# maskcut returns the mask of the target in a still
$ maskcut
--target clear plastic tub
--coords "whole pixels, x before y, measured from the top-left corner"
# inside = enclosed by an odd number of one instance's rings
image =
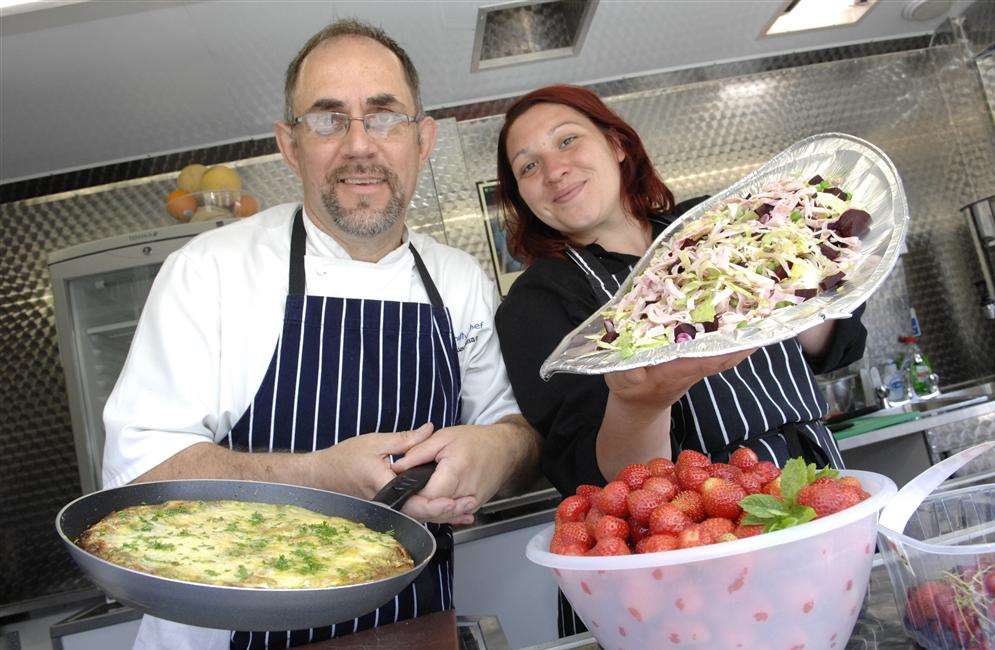
[[[548,553],[553,526],[536,535],[527,545],[527,558],[551,570],[558,585],[601,646],[615,650],[698,647],[716,650],[819,648],[844,648],[853,628],[866,591],[875,545],[878,513],[896,492],[895,484],[885,476],[863,471],[846,471],[842,474],[857,477],[872,497],[840,513],[793,528],[744,539],[697,548],[615,557],[576,557]]]
[[[995,442],[988,442],[968,449],[937,464],[906,485],[882,513],[880,531],[883,551],[899,611],[907,632],[920,645],[930,650],[995,649],[995,485],[988,484],[934,494],[930,494],[941,482],[973,460],[995,449]]]

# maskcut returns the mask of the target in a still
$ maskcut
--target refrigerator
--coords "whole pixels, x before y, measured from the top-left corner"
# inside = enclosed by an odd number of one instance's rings
[[[52,285],[59,353],[64,372],[81,485],[84,494],[101,489],[101,473],[104,442],[103,409],[124,364],[139,318],[157,272],[167,256],[201,232],[222,227],[234,220],[221,219],[213,221],[181,224],[162,227],[85,243],[51,253],[48,262]]]

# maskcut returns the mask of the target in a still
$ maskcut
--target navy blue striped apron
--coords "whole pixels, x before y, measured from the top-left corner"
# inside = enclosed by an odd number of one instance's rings
[[[251,404],[221,444],[253,453],[277,451],[312,452],[364,433],[411,430],[430,420],[437,430],[459,423],[461,416],[461,383],[456,346],[450,315],[417,250],[409,245],[416,269],[432,304],[316,296],[306,294],[304,259],[306,236],[300,207],[293,218],[290,255],[290,280],[281,335],[267,370]],[[378,609],[354,620],[314,630],[231,632],[231,649],[290,647],[341,636],[425,614],[452,609],[453,550],[451,526],[428,524],[438,543],[438,552],[410,586]]]

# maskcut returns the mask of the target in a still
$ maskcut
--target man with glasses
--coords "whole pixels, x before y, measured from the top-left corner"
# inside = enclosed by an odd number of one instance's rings
[[[227,227],[201,235],[165,261],[146,304],[127,362],[106,407],[105,488],[130,482],[185,478],[224,478],[296,483],[369,498],[401,471],[433,460],[439,465],[425,488],[406,503],[404,511],[429,525],[441,549],[410,587],[376,610],[354,620],[315,630],[214,631],[144,617],[136,645],[143,648],[290,647],[452,608],[452,524],[470,523],[475,510],[500,490],[517,487],[532,477],[537,457],[537,436],[520,416],[507,379],[493,325],[496,291],[472,257],[405,228],[405,212],[436,139],[436,123],[421,113],[417,73],[405,52],[382,31],[353,21],[339,21],[313,36],[286,71],[286,118],[275,127],[282,156],[303,184],[303,205],[279,205]]]

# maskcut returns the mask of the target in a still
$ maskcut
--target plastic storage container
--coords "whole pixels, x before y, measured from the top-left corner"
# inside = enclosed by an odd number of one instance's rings
[[[525,553],[530,560],[551,570],[558,585],[601,646],[615,650],[697,647],[712,650],[819,648],[843,648],[855,624],[868,583],[875,543],[878,513],[896,491],[895,484],[885,476],[863,471],[846,471],[841,474],[857,477],[872,497],[840,513],[793,528],[726,543],[657,553],[610,557],[575,557],[548,553],[552,525],[531,539]]]
[[[904,487],[882,513],[880,524],[881,544],[899,611],[907,632],[920,645],[930,650],[995,649],[995,485],[987,484],[936,494],[930,493],[943,481],[969,462],[995,449],[995,442],[986,442],[965,450],[928,469]]]

